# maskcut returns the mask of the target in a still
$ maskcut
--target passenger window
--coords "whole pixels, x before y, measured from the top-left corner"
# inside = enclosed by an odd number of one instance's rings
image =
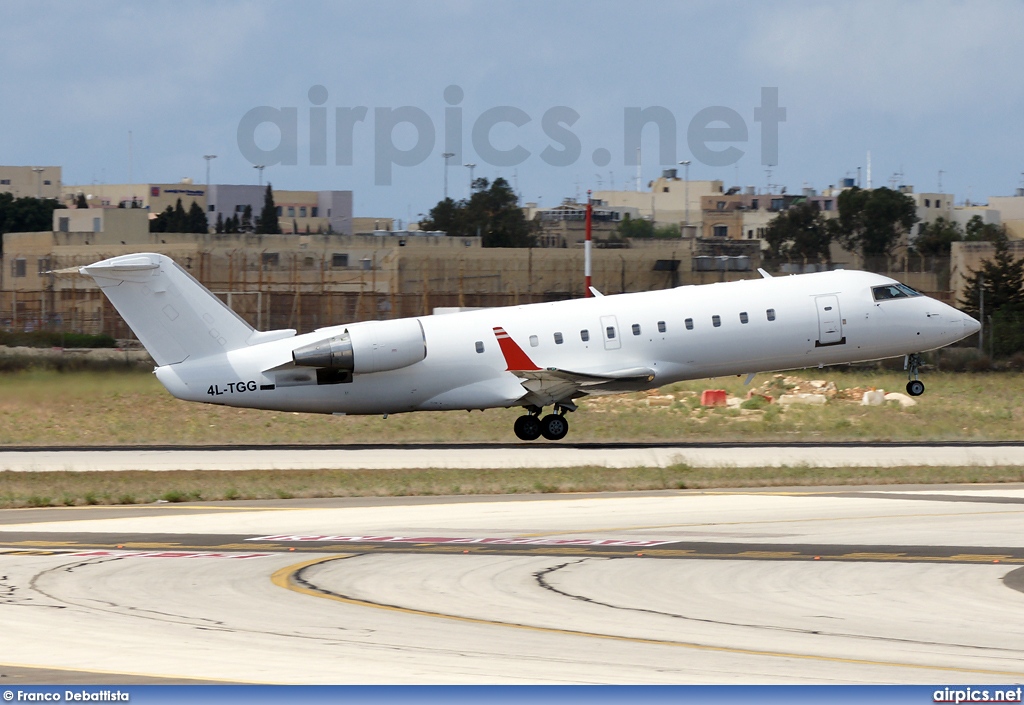
[[[689,318],[685,319],[685,328],[688,330],[693,330],[694,326],[693,320],[692,318]]]
[[[539,341],[538,336],[532,334],[529,338],[530,346],[532,347],[536,347],[539,345]]]
[[[713,326],[716,327],[720,327],[721,325],[721,317],[718,315],[713,315],[712,318]]]
[[[586,329],[580,331],[580,336],[582,341],[585,342],[589,341],[589,331]]]
[[[483,353],[485,348],[484,347],[484,343],[481,341],[476,341],[475,346],[476,352],[479,353]]]
[[[616,333],[614,326],[607,326],[606,329],[606,336],[608,340],[615,339]]]
[[[665,321],[659,321],[657,324],[658,332],[663,333],[667,332],[666,331],[666,325]]]
[[[641,329],[639,324],[632,324],[632,332],[634,336],[639,336],[641,333]]]
[[[776,314],[775,309],[767,309],[766,312],[768,321],[774,321],[776,318]]]
[[[743,325],[744,324],[748,323],[748,316],[747,312],[741,312],[739,315],[740,321]]]
[[[554,342],[560,346],[563,342],[563,336],[561,332],[555,332],[554,335]]]

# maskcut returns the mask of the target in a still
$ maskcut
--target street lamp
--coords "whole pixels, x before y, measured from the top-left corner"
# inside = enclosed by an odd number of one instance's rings
[[[456,155],[451,152],[445,152],[441,155],[444,160],[444,199],[447,200],[448,196],[448,168],[449,164],[448,159]]]
[[[211,155],[204,155],[204,159],[206,162],[206,177],[207,197],[210,183],[210,160],[217,158],[217,155]]]
[[[474,163],[467,163],[463,165],[468,168],[470,172],[469,193],[472,197],[474,179],[473,175],[476,164]]]
[[[683,231],[684,237],[689,224],[689,202],[688,198],[689,170],[689,165],[691,164],[691,160],[684,160],[679,162],[680,165],[684,166],[684,200],[685,204],[684,209],[684,226]]]
[[[259,174],[259,185],[262,186],[262,175],[264,168],[265,170],[265,165],[260,164],[258,165],[254,165],[253,168],[258,170]]]

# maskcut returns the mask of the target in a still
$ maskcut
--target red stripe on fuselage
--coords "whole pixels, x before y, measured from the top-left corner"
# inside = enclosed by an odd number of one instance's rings
[[[493,331],[497,340],[506,362],[508,371],[537,370],[541,370],[529,357],[511,337],[506,332],[502,327],[494,327]]]

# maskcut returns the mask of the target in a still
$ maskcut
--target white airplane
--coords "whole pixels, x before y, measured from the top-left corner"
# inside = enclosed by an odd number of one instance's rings
[[[171,394],[182,400],[273,410],[344,414],[384,414],[428,410],[466,410],[520,406],[527,411],[514,422],[518,438],[559,440],[569,432],[565,413],[576,410],[579,397],[650,389],[681,380],[756,373],[906,356],[909,395],[919,396],[925,388],[918,378],[919,353],[950,344],[978,331],[981,324],[965,314],[880,274],[844,270],[773,278],[761,270],[761,279],[437,315],[332,326],[301,335],[294,330],[256,331],[170,258],[146,252],[111,258],[79,269],[95,280],[156,362],[155,375]]]

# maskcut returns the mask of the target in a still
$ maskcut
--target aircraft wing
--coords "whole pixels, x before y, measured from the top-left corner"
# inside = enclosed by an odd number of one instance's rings
[[[552,367],[540,368],[502,328],[494,327],[494,332],[508,366],[508,371],[520,378],[522,386],[529,392],[522,400],[540,406],[591,394],[627,392],[645,388],[655,377],[655,370],[645,367],[636,367],[616,369],[589,369],[585,371],[576,371]]]

